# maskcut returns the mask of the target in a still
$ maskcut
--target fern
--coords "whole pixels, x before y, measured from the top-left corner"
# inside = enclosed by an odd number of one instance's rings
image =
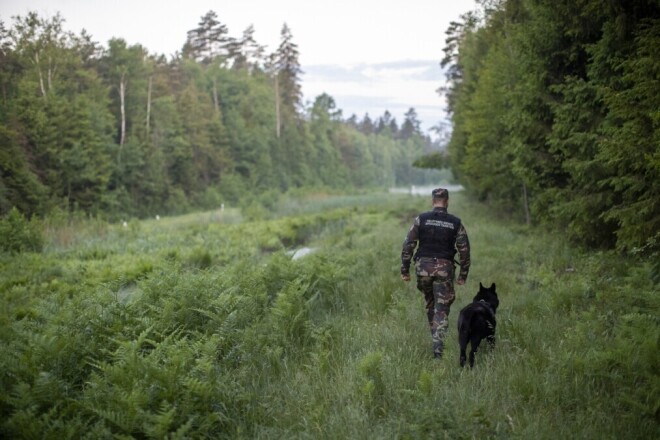
[[[177,408],[164,401],[158,411],[154,414],[148,414],[143,424],[143,430],[148,437],[154,439],[160,439],[167,438],[170,432],[175,420],[175,416]]]
[[[7,306],[0,315],[2,384],[0,434],[2,438],[414,438],[438,435],[509,438],[533,435],[594,438],[630,436],[654,438],[658,409],[658,323],[651,264],[633,267],[613,254],[586,255],[561,246],[559,240],[527,231],[520,234],[470,210],[480,264],[474,268],[476,278],[503,280],[502,349],[476,375],[453,367],[450,350],[446,362],[432,365],[427,353],[428,335],[414,286],[402,285],[396,276],[402,212],[418,212],[419,200],[394,201],[385,211],[368,206],[326,211],[317,216],[246,224],[188,227],[145,225],[138,234],[112,231],[87,246],[75,240],[64,250],[0,259],[0,292]],[[267,227],[278,242],[318,240],[320,251],[295,262],[282,250],[267,254],[260,249]],[[214,258],[206,271],[191,266],[186,256],[203,245]],[[140,293],[124,303],[116,300],[116,293],[127,282]],[[469,298],[457,291],[457,303]],[[166,258],[175,248],[181,257]]]
[[[188,434],[193,428],[194,423],[197,417],[190,417],[186,422],[178,427],[175,432],[169,433],[167,437],[170,440],[184,440],[190,438]]]
[[[363,376],[364,380],[359,390],[360,395],[365,405],[370,411],[382,414],[385,410],[387,406],[387,400],[385,383],[383,377],[382,365],[383,355],[381,352],[372,352],[363,357],[360,362],[358,368],[360,372]]]
[[[132,418],[123,411],[117,411],[101,409],[93,409],[94,414],[95,413],[106,422],[110,424],[112,428],[118,429],[126,433],[132,432],[134,426]]]

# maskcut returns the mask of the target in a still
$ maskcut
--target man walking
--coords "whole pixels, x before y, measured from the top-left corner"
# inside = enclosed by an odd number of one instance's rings
[[[470,265],[470,248],[467,233],[460,219],[447,212],[448,200],[448,191],[442,187],[432,190],[432,200],[433,210],[420,214],[415,220],[404,241],[401,256],[401,278],[406,282],[410,281],[410,267],[416,245],[420,242],[414,258],[416,265],[417,287],[425,296],[428,321],[431,329],[434,358],[441,358],[448,325],[448,318],[451,304],[455,301],[454,282],[454,257],[457,250],[459,254],[460,268],[457,284],[463,285],[467,278]]]

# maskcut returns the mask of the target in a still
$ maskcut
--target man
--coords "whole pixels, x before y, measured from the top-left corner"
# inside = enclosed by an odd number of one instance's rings
[[[463,285],[467,278],[470,265],[470,249],[467,233],[460,219],[447,212],[448,200],[448,191],[442,187],[432,190],[432,200],[433,210],[421,214],[416,218],[405,239],[401,255],[401,278],[406,282],[410,281],[410,265],[417,242],[419,246],[414,257],[416,264],[417,287],[425,296],[428,321],[431,329],[434,357],[441,359],[448,325],[448,317],[455,295],[453,283],[454,277],[454,257],[457,250],[459,254],[460,268],[457,284]]]

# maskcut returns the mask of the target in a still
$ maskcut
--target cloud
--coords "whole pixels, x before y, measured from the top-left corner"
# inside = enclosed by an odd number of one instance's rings
[[[365,63],[341,65],[317,65],[303,66],[303,91],[306,100],[311,101],[320,94],[326,93],[334,98],[345,117],[355,114],[361,118],[367,112],[373,120],[388,110],[401,124],[404,115],[411,107],[416,110],[423,130],[427,130],[445,118],[445,107],[444,98],[437,93],[437,89],[444,84],[444,75],[437,60],[406,60],[393,62],[371,64]]]
[[[381,79],[386,80],[400,78],[444,82],[444,73],[439,66],[439,62],[435,60],[407,60],[394,62],[371,64],[364,63],[356,64],[331,65],[325,64],[308,65],[303,68],[306,80],[313,79],[322,79],[335,81],[339,81],[347,79],[352,80],[376,80]]]
[[[429,70],[427,66],[418,67],[420,66],[401,68],[386,68],[375,66],[368,66],[361,71],[362,75],[371,79],[379,79],[386,80],[406,78],[414,78]]]

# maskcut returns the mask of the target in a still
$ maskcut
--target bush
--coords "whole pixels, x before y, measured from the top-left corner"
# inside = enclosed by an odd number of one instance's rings
[[[39,252],[42,250],[44,241],[43,234],[37,219],[27,220],[23,214],[19,212],[17,208],[13,207],[6,217],[0,220],[0,249],[7,252],[16,253],[26,251],[32,251]]]

